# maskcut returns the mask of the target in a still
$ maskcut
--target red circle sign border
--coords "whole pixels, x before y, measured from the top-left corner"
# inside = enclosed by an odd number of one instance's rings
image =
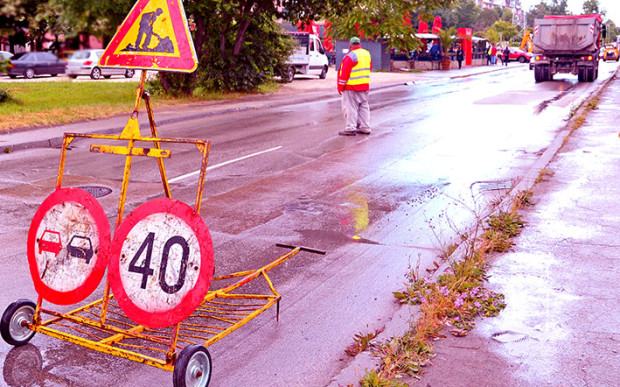
[[[191,207],[182,202],[167,198],[150,200],[139,206],[126,217],[115,233],[110,255],[108,276],[113,293],[120,307],[130,319],[139,324],[152,328],[164,328],[180,322],[190,315],[202,302],[208,291],[213,274],[214,256],[212,240],[207,226],[201,216],[195,213]],[[195,285],[176,306],[167,311],[153,312],[146,311],[135,304],[128,296],[121,279],[120,270],[120,257],[122,250],[123,242],[133,227],[148,216],[157,213],[169,213],[182,219],[194,231],[200,247],[201,259],[201,266],[197,281]]]
[[[37,293],[49,302],[59,305],[71,305],[83,300],[87,297],[97,288],[103,277],[108,261],[108,255],[111,238],[109,223],[105,212],[97,200],[87,192],[78,188],[68,187],[58,189],[47,197],[36,212],[31,222],[27,242],[27,255],[32,279]],[[36,234],[41,222],[48,211],[54,206],[64,202],[75,202],[85,207],[94,219],[99,238],[99,251],[97,261],[93,269],[82,285],[69,292],[63,292],[51,288],[41,281],[35,254],[36,246]]]

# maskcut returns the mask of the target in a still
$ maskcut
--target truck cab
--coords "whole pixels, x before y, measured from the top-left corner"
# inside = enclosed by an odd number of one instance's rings
[[[297,45],[294,52],[287,62],[287,72],[284,77],[284,81],[289,82],[293,81],[295,74],[314,75],[318,75],[320,79],[324,79],[327,74],[329,62],[322,44],[319,38],[315,35],[305,32],[289,32],[288,34],[295,40]]]

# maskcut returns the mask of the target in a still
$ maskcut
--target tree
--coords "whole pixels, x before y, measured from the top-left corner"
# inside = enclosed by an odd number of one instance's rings
[[[516,27],[512,24],[502,20],[499,20],[492,25],[489,30],[495,32],[490,35],[493,37],[499,36],[499,41],[509,41],[518,35],[518,31]]]
[[[550,5],[548,7],[548,14],[551,15],[568,15],[571,13],[568,9],[567,0],[552,0]]]
[[[492,26],[495,22],[499,20],[499,16],[495,10],[489,8],[485,8],[480,12],[480,16],[477,21],[475,26],[476,30],[484,30]]]
[[[513,15],[513,11],[508,8],[507,8],[502,12],[501,19],[502,20],[506,22],[512,23]]]
[[[600,5],[598,0],[585,0],[583,4],[583,8],[584,14],[599,14],[603,16],[605,16],[606,12]]]
[[[527,22],[528,28],[533,28],[535,19],[540,19],[547,15],[570,15],[571,13],[568,9],[567,0],[553,0],[549,5],[545,1],[541,1],[537,4],[531,6],[527,13]]]
[[[36,18],[45,3],[44,0],[3,0],[3,4],[0,8],[0,34],[5,34],[9,36],[9,41],[12,51],[14,45],[24,45],[30,42],[36,50],[42,50],[43,38],[47,29],[47,23],[44,19]]]
[[[450,49],[456,38],[455,33],[456,35],[456,29],[454,26],[449,28],[440,30],[438,34],[437,34],[439,39],[442,53],[444,59],[448,57],[449,58],[448,54]]]
[[[339,38],[348,38],[352,36],[360,36],[371,39],[385,39],[390,48],[407,51],[419,48],[419,42],[414,36],[412,27],[404,22],[404,16],[419,12],[424,16],[429,16],[434,9],[447,8],[453,4],[455,0],[361,0],[344,12],[338,13],[332,12],[329,18],[334,22],[334,37]]]
[[[481,10],[474,2],[473,0],[465,0],[460,2],[459,2],[455,8],[457,17],[456,26],[458,28],[473,28],[480,14]]]
[[[276,2],[272,0],[185,0],[183,4],[188,17],[195,27],[192,35],[199,63],[199,69],[193,74],[161,73],[162,85],[168,90],[185,93],[191,93],[197,85],[236,90],[251,90],[272,74],[287,55],[286,41],[282,41],[280,28],[276,26],[274,20],[279,19],[293,23],[300,21],[319,20],[329,13],[343,14],[350,8],[352,0],[284,0]],[[50,0],[50,3],[61,8],[60,22],[68,31],[68,36],[94,35],[100,37],[107,43],[126,16],[135,0]],[[220,83],[210,73],[224,78]],[[257,37],[270,40],[261,41]],[[210,72],[204,70],[210,68]]]
[[[609,19],[610,20],[607,20],[605,24],[607,25],[607,36],[606,41],[611,42],[615,42],[618,36],[619,29],[615,24],[613,20]]]

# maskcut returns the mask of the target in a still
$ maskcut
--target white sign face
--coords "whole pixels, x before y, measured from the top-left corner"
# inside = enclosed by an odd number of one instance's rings
[[[78,203],[69,201],[53,205],[44,215],[37,229],[34,250],[34,254],[41,282],[51,289],[60,292],[70,292],[83,285],[95,268],[98,257],[100,242],[95,220],[87,208]]]
[[[200,246],[194,231],[182,218],[170,213],[155,213],[145,217],[132,227],[122,244],[119,261],[119,273],[122,284],[128,298],[139,308],[150,313],[169,311],[181,303],[183,299],[195,286],[200,274],[201,258]]]

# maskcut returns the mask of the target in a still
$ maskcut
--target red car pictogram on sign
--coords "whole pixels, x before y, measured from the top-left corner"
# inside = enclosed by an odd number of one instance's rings
[[[38,242],[39,250],[39,255],[44,251],[54,253],[55,257],[57,257],[59,253],[62,249],[61,237],[59,232],[50,230],[45,230]]]

